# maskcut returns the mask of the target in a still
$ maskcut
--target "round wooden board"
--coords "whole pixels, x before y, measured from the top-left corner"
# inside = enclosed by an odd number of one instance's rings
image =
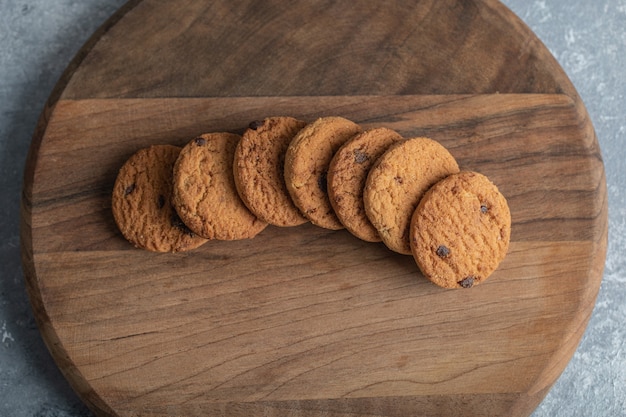
[[[131,416],[286,416],[529,415],[544,396],[574,353],[592,310],[601,280],[607,244],[607,198],[604,168],[593,126],[577,93],[551,54],[520,20],[496,0],[294,1],[217,0],[173,2],[146,0],[129,2],[98,31],[76,57],[53,92],[35,134],[26,166],[22,210],[22,254],[27,287],[44,338],[61,370],[96,415]],[[253,240],[209,243],[186,254],[157,254],[135,249],[121,237],[111,216],[110,197],[117,170],[138,148],[157,143],[183,144],[199,133],[223,130],[241,132],[251,120],[273,115],[290,115],[311,121],[322,115],[341,115],[368,127],[387,126],[406,136],[428,135],[446,145],[462,167],[487,174],[507,197],[512,213],[512,240],[508,256],[488,282],[468,290],[443,290],[425,281],[410,257],[393,254],[382,245],[362,242],[344,231],[328,231],[309,225],[292,228],[268,228]]]

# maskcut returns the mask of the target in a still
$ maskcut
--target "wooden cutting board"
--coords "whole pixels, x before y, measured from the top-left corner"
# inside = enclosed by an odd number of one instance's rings
[[[271,0],[157,1],[130,1],[87,42],[53,91],[36,130],[26,166],[22,204],[22,254],[27,287],[44,340],[64,374],[88,406],[99,416],[504,416],[529,415],[565,368],[585,330],[601,281],[607,243],[607,198],[604,168],[593,126],[577,92],[550,53],[522,22],[496,0],[293,1]],[[209,243],[189,253],[157,254],[132,248],[115,228],[109,201],[118,168],[137,149],[155,143],[181,144],[208,130],[241,132],[250,121],[272,115],[290,115],[310,121],[324,115],[341,115],[369,127],[387,126],[407,137],[426,135],[446,145],[462,167],[489,175],[508,199],[513,218],[511,251],[488,282],[468,290],[442,290],[424,280],[411,257],[394,254],[381,244],[363,243],[345,231],[328,231],[308,225],[292,228],[268,228],[253,240]]]

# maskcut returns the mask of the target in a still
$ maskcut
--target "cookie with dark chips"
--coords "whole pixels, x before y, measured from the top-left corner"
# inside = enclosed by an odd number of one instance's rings
[[[241,136],[231,133],[217,132],[204,134],[192,140],[182,149],[173,169],[173,194],[172,203],[183,222],[195,233],[208,239],[233,240],[252,238],[266,228],[267,223],[257,218],[245,205],[238,194],[233,175],[233,167],[234,153]]]
[[[112,196],[112,212],[116,223],[123,236],[136,247],[156,252],[178,252],[197,248],[207,240],[194,233],[182,222],[171,204],[173,166],[182,148],[170,145],[154,145],[150,147],[141,149],[131,156],[120,169],[114,185]]]
[[[240,196],[248,208],[260,219],[272,225],[282,227],[297,226],[308,221],[294,204],[286,187],[284,175],[284,167],[285,153],[294,136],[305,126],[306,122],[287,116],[269,117],[263,120],[252,122],[244,133],[235,151],[233,168],[235,183]]]
[[[290,195],[296,206],[312,223],[323,228],[334,230],[344,229],[344,227],[337,217],[330,203],[327,190],[327,174],[330,163],[336,151],[347,141],[362,131],[361,127],[355,123],[342,117],[323,117],[309,124],[298,132],[288,147],[285,158],[285,182]]]
[[[381,239],[376,229],[367,218],[363,201],[363,193],[368,173],[375,161],[394,143],[402,139],[400,134],[388,128],[381,127],[368,130],[357,135],[344,144],[336,153],[331,162],[327,177],[328,185],[328,192],[331,204],[338,218],[348,231],[360,239],[370,242],[379,242]]]
[[[435,184],[423,197],[414,213],[411,223],[411,243],[412,253],[419,268],[428,279],[439,286],[446,288],[469,288],[485,281],[498,267],[507,254],[511,231],[511,216],[507,202],[496,186],[484,175],[474,172],[465,171],[457,174],[451,175]]]
[[[384,243],[388,248],[398,253],[411,255],[409,233],[411,218],[420,200],[424,194],[433,184],[451,174],[459,172],[458,164],[449,151],[437,142],[428,138],[419,137],[404,140],[392,145],[376,162],[368,174],[363,196],[366,213],[369,219],[378,232]]]

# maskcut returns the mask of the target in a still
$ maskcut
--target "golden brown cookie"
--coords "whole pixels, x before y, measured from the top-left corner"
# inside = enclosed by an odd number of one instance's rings
[[[300,225],[308,221],[294,204],[285,185],[284,172],[284,163],[286,150],[294,136],[305,126],[306,122],[290,117],[270,117],[262,121],[252,122],[237,146],[234,157],[234,173],[235,183],[240,196],[250,211],[260,219],[270,224],[283,227]]]
[[[112,211],[116,223],[125,238],[137,247],[156,252],[175,252],[193,249],[205,243],[206,239],[199,237],[186,227],[176,213],[170,202],[172,191],[172,168],[182,148],[169,145],[155,145],[150,147],[141,149],[131,156],[120,169],[114,185],[112,196]]]
[[[392,145],[375,163],[368,175],[364,192],[364,203],[367,216],[388,248],[402,254],[411,254],[409,234],[411,218],[422,196],[433,184],[451,174],[459,172],[458,164],[454,158],[442,145],[435,141],[427,138],[411,138]]]
[[[182,150],[174,166],[173,196],[172,203],[184,223],[197,234],[206,238],[222,240],[234,240],[252,238],[262,231],[267,225],[250,212],[238,195],[233,176],[233,159],[236,146],[240,139],[239,135],[221,132],[204,134],[190,141]]]
[[[338,230],[343,228],[332,207],[327,192],[327,172],[333,156],[340,146],[355,135],[361,132],[361,128],[353,122],[341,117],[323,117],[306,126],[293,139],[287,150],[285,160],[285,179],[288,190],[296,206],[313,224],[327,229]]]
[[[462,172],[443,179],[435,185],[424,195],[413,216],[411,224],[411,245],[413,255],[422,273],[435,284],[445,288],[468,288],[481,283],[495,271],[506,255],[509,245],[511,229],[511,217],[507,201],[494,184],[484,175],[473,172]]]
[[[328,182],[328,192],[331,204],[337,216],[346,229],[360,239],[370,242],[377,242],[382,241],[377,231],[366,216],[363,200],[363,192],[368,173],[375,161],[394,143],[402,139],[400,134],[390,129],[382,127],[362,132],[345,143],[335,154],[330,165],[327,178]]]

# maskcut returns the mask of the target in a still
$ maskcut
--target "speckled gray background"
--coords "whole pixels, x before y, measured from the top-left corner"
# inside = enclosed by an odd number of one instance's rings
[[[19,204],[24,159],[41,109],[56,81],[73,56],[96,28],[122,4],[125,0],[0,0],[0,325],[0,417],[67,417],[90,416],[56,368],[40,337],[27,299],[21,268],[19,246]],[[626,0],[504,0],[506,4],[532,28],[565,69],[585,102],[596,128],[605,161],[609,193],[610,239],[604,277],[596,307],[586,332],[571,362],[533,416],[538,417],[607,416],[626,416],[626,190],[624,186],[626,149]]]

